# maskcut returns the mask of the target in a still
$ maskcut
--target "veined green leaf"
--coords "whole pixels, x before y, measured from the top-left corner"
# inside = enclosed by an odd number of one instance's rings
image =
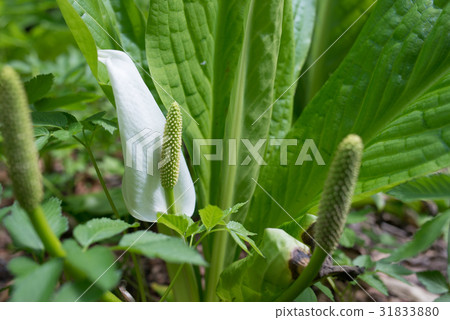
[[[107,2],[103,1],[87,0],[68,0],[84,22],[90,31],[98,48],[103,49],[117,49],[120,43],[113,27],[113,23],[105,5]]]
[[[157,218],[157,222],[165,225],[179,234],[184,237],[187,237],[186,233],[187,233],[190,227],[194,224],[193,220],[189,217],[183,214],[181,215],[176,215],[170,214],[158,213]]]
[[[74,229],[73,233],[76,240],[85,248],[96,242],[110,238],[116,235],[129,228],[138,227],[140,223],[129,224],[121,220],[115,220],[107,218],[98,218],[90,220],[86,223],[78,226]]]
[[[300,150],[288,149],[288,166],[279,166],[278,154],[269,160],[269,165],[261,169],[260,184],[273,199],[262,190],[258,190],[254,197],[246,227],[259,233],[266,226],[275,226],[291,219],[284,210],[295,218],[300,216],[318,201],[328,169],[328,165],[338,144],[344,136],[351,132],[360,135],[369,150],[379,132],[404,110],[415,103],[419,103],[420,97],[440,81],[450,68],[450,3],[427,0],[412,2],[405,0],[378,0],[370,16],[353,47],[340,66],[306,108],[289,133],[285,138],[296,139],[301,144],[307,139],[311,139],[315,142],[326,165],[322,166],[314,161],[305,162],[301,165],[295,165]],[[378,165],[383,164],[385,168],[376,167],[371,171],[383,171],[383,175],[390,179],[389,171],[400,166],[402,170],[400,174],[405,180],[447,166],[450,162],[448,151],[437,161],[431,161],[432,166],[416,165],[422,170],[411,170],[410,165],[406,165],[411,158],[404,154],[400,156],[404,161],[374,159],[373,163]],[[366,179],[368,162],[364,159],[359,182],[356,193],[368,192],[375,193],[377,189],[386,185],[386,181],[362,183]],[[439,151],[446,148],[436,142],[433,148]],[[440,108],[442,104],[438,102],[436,108]],[[421,158],[421,162],[430,163]]]
[[[292,0],[293,12],[294,41],[295,43],[295,65],[294,76],[298,77],[307,57],[311,42],[312,42],[312,38],[314,26],[316,19],[316,12],[317,0]],[[283,34],[285,29],[283,25]]]
[[[124,250],[128,249],[132,252],[144,255],[150,258],[160,258],[171,263],[188,263],[198,265],[207,265],[202,256],[193,248],[187,246],[180,238],[172,237],[161,234],[154,233],[150,231],[139,231],[125,235],[122,239],[118,246]]]
[[[192,155],[193,149],[192,138],[225,138],[224,159],[231,156],[238,166],[228,165],[228,161],[211,164],[203,158],[200,165],[193,166],[200,178],[199,198],[201,207],[208,203],[214,203],[224,208],[228,208],[234,203],[247,201],[250,197],[254,187],[247,180],[258,173],[254,160],[247,166],[240,165],[247,155],[244,146],[240,144],[240,138],[265,138],[268,133],[270,111],[254,126],[250,126],[273,101],[273,87],[279,50],[284,1],[267,1],[257,4],[255,0],[235,1],[214,1],[208,2],[180,0],[169,2],[161,0],[151,2],[146,36],[147,57],[152,75],[161,86],[157,91],[166,105],[170,103],[173,97],[185,110],[184,118],[186,126],[186,142],[188,150]],[[237,139],[237,154],[231,152],[227,139]],[[207,154],[211,148],[205,147],[202,152]]]
[[[386,296],[390,295],[386,286],[375,273],[372,272],[368,272],[358,276],[358,280],[361,280],[365,282],[370,286],[374,288]]]
[[[284,2],[282,31],[277,62],[276,76],[274,86],[274,102],[270,109],[272,114],[269,134],[270,138],[281,139],[289,132],[292,124],[294,95],[297,87],[298,78],[310,47],[312,34],[315,18],[316,4],[316,0],[293,0]],[[279,152],[280,148],[277,144],[269,144],[266,149],[266,157],[270,157],[271,152]]]
[[[236,242],[243,250],[249,254],[251,254],[248,250],[246,246],[242,241],[242,240],[248,243],[257,253],[263,257],[265,257],[264,256],[256,244],[249,236],[257,235],[245,229],[243,225],[239,223],[234,221],[231,221],[226,224],[226,229],[228,230],[232,237]]]
[[[364,155],[358,184],[355,191],[356,196],[355,200],[361,199],[371,194],[385,190],[418,176],[435,172],[450,165],[450,153],[448,152],[450,143],[450,72],[447,75],[387,126],[380,134],[367,145]]]
[[[368,8],[374,4],[377,0],[343,0],[339,1],[329,0],[320,0],[318,3],[318,10],[311,50],[308,61],[308,66],[314,64],[305,76],[307,82],[306,95],[306,101],[309,101],[320,89],[329,77],[337,68],[349,51],[369,16],[371,11],[364,13]]]
[[[405,202],[420,200],[431,200],[450,199],[450,176],[445,174],[435,174],[433,175],[427,176],[416,179],[397,186],[386,193]]]
[[[211,205],[209,205],[203,209],[199,209],[199,214],[203,223],[208,230],[210,230],[215,227],[218,223],[222,221],[224,216],[224,213],[219,207]]]
[[[50,90],[53,84],[54,77],[53,74],[42,74],[35,77],[24,83],[25,89],[27,93],[29,103],[33,103],[38,100],[45,96]]]
[[[442,273],[438,271],[434,270],[430,271],[426,271],[417,273],[417,277],[420,282],[426,287],[428,291],[437,294],[441,294],[449,292],[449,286],[446,279]]]

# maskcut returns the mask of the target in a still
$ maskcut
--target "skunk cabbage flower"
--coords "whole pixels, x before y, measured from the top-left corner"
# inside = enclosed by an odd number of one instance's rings
[[[8,162],[9,171],[12,182],[15,195],[21,206],[28,212],[35,210],[40,204],[43,195],[41,174],[38,165],[38,154],[34,142],[32,121],[28,104],[26,93],[19,76],[11,67],[5,66],[0,72],[0,127],[4,140],[4,152]]]
[[[144,221],[155,221],[158,212],[167,212],[168,208],[166,201],[164,189],[161,184],[160,176],[162,139],[166,120],[155,100],[142,79],[136,67],[128,55],[123,52],[114,50],[98,50],[99,61],[107,67],[115,99],[120,133],[125,164],[125,171],[122,184],[122,191],[127,209],[135,218]],[[177,212],[192,216],[195,206],[195,192],[192,180],[185,159],[181,156],[178,181],[173,189]]]

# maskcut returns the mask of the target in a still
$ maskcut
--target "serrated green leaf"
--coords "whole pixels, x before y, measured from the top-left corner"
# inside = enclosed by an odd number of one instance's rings
[[[375,271],[384,273],[385,274],[401,281],[407,284],[411,284],[404,278],[404,276],[412,274],[413,272],[399,264],[391,264],[383,263],[382,261],[378,261],[375,267]]]
[[[180,238],[172,237],[166,235],[150,232],[152,231],[138,231],[126,235],[120,240],[119,247],[123,250],[129,249],[129,251],[144,255],[150,258],[160,258],[168,262],[181,264],[182,263],[186,263],[205,266],[207,264],[201,255],[194,249],[186,245]]]
[[[256,234],[245,229],[243,225],[235,221],[231,221],[226,224],[227,229],[228,229],[235,232],[240,235],[245,236],[249,236],[256,235]]]
[[[433,175],[427,176],[416,179],[397,186],[386,193],[405,202],[420,200],[433,200],[450,199],[450,175],[442,174],[435,174]]]
[[[76,226],[73,232],[75,238],[83,247],[87,247],[95,243],[112,237],[116,235],[129,228],[139,227],[139,223],[129,224],[121,220],[115,220],[107,218],[99,218],[90,220],[87,223]]]
[[[72,139],[72,135],[69,131],[65,130],[57,130],[52,133],[52,136],[59,140],[63,142],[65,142],[71,139]]]
[[[87,103],[92,102],[99,99],[99,95],[87,92],[80,92],[82,93],[63,95],[64,96],[52,97],[44,98],[35,103],[36,109],[41,112],[46,112],[65,107],[66,109],[70,106],[74,106]]]
[[[54,127],[62,129],[68,129],[70,124],[77,122],[76,118],[72,115],[68,113],[64,112],[40,112],[36,111],[32,113],[33,124],[36,126],[43,126]]]
[[[203,224],[208,229],[206,230],[210,230],[216,226],[219,222],[223,220],[224,213],[219,207],[211,205],[209,205],[203,209],[199,209],[199,214]]]
[[[44,127],[34,127],[34,131],[35,143],[38,150],[40,150],[45,146],[48,141],[50,137],[50,133],[48,129]]]
[[[179,234],[184,237],[187,237],[186,233],[187,233],[190,226],[194,224],[194,223],[191,218],[183,214],[184,215],[176,215],[159,213],[157,217],[158,217],[157,222],[165,225]]]
[[[44,97],[50,90],[53,84],[54,77],[53,74],[42,74],[35,77],[24,83],[25,88],[28,98],[28,102],[31,104],[40,99]]]
[[[251,254],[249,250],[247,248],[245,244],[241,239],[234,231],[228,230],[229,233],[233,239],[239,246],[240,248],[248,254],[250,255]]]
[[[240,247],[246,252],[250,254],[250,253],[245,245],[241,240],[241,239],[249,243],[249,244],[257,253],[263,257],[265,257],[264,256],[256,245],[255,242],[248,236],[257,235],[245,229],[243,225],[239,223],[234,221],[231,221],[226,224],[227,231],[228,230],[233,238]]]
[[[186,232],[185,236],[187,237],[201,233],[205,231],[206,231],[206,227],[204,225],[200,225],[200,221],[198,221],[191,225],[190,225]]]
[[[10,207],[11,211],[11,214],[4,218],[3,223],[13,240],[14,245],[20,248],[28,249],[36,251],[40,251],[44,249],[44,246],[38,235],[34,229],[30,221],[26,212],[15,202],[14,205]],[[61,201],[55,198],[51,198],[45,202],[42,206],[45,216],[51,228],[57,237],[58,237],[66,231],[68,230],[68,223],[67,218],[63,217],[61,211]]]
[[[63,265],[63,261],[60,259],[53,259],[44,264],[30,270],[30,272],[19,276],[15,279],[12,292],[11,301],[14,302],[45,302],[50,301],[51,296],[62,271]]]
[[[412,240],[404,244],[393,252],[389,257],[383,260],[389,262],[394,262],[406,259],[415,256],[421,252],[429,248],[433,244],[435,240],[439,238],[442,234],[443,229],[447,227],[450,220],[450,210],[447,210],[430,220],[425,223],[414,235]]]
[[[86,279],[92,283],[95,282],[95,286],[105,291],[113,288],[118,282],[120,278],[120,272],[117,268],[114,257],[110,250],[106,247],[96,246],[84,252],[81,247],[74,240],[71,239],[64,241],[63,246],[67,254],[67,261],[72,267],[77,269],[83,273]]]
[[[89,117],[82,121],[84,127],[85,127],[90,130],[93,130],[96,125],[97,127],[97,125],[101,127],[111,134],[113,134],[116,129],[118,128],[117,123],[107,119],[102,118],[107,113],[105,112],[99,112]]]
[[[429,292],[437,294],[441,294],[449,292],[449,286],[447,283],[446,279],[442,274],[441,272],[434,270],[432,271],[425,271],[416,273],[418,279],[426,288]]]
[[[368,285],[377,290],[386,296],[388,296],[389,295],[388,290],[385,285],[379,278],[375,273],[365,273],[363,274],[358,276],[357,280],[361,280],[367,283]]]
[[[241,208],[247,204],[248,202],[247,200],[246,202],[240,203],[238,203],[233,206],[229,208],[224,210],[223,213],[223,218],[225,218],[230,215],[238,212],[240,208]]]

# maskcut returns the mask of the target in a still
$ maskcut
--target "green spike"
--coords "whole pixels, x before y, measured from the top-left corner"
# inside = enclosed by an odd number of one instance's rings
[[[37,208],[40,204],[43,195],[41,174],[38,165],[38,154],[34,142],[33,128],[25,90],[18,74],[10,66],[5,66],[0,73],[0,130],[2,133],[4,141],[4,152],[8,163],[10,179],[12,180],[13,187],[16,199],[25,210],[30,212]]]
[[[292,301],[308,287],[310,286],[320,270],[327,256],[331,255],[338,243],[342,233],[350,207],[352,197],[356,183],[363,151],[363,144],[361,138],[355,134],[350,134],[340,143],[338,147],[327,177],[319,206],[318,217],[314,226],[316,245],[309,263],[292,285],[279,296],[275,301]]]
[[[346,220],[347,215],[350,208],[352,198],[359,171],[363,149],[363,144],[359,136],[352,134],[346,137],[339,145],[336,154],[329,171],[319,206],[318,216],[316,224],[316,238],[318,245],[320,245],[324,251],[330,254],[335,248],[339,242]]]
[[[180,163],[182,140],[182,117],[180,107],[177,102],[173,102],[168,111],[164,133],[161,158],[162,166],[160,167],[161,183],[164,189],[170,190],[174,188],[178,180]]]

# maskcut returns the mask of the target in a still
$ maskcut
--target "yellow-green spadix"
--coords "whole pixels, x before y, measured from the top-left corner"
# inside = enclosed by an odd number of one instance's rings
[[[136,218],[143,221],[156,221],[158,212],[165,213],[168,208],[164,189],[161,184],[160,167],[164,164],[161,160],[161,153],[162,139],[166,120],[155,100],[142,79],[134,63],[126,53],[114,50],[98,50],[99,61],[107,68],[115,99],[120,133],[125,164],[125,171],[122,184],[123,195],[128,211]],[[173,188],[177,211],[189,216],[193,214],[196,198],[192,179],[188,170],[185,159],[181,157],[179,167],[179,177]]]
[[[19,76],[11,67],[5,66],[0,71],[0,127],[4,140],[4,153],[8,161],[9,172],[13,185],[14,192],[17,199],[20,204],[27,212],[31,212],[39,206],[43,196],[41,174],[38,167],[38,155],[34,142],[33,129],[30,112],[28,105],[26,93]]]

